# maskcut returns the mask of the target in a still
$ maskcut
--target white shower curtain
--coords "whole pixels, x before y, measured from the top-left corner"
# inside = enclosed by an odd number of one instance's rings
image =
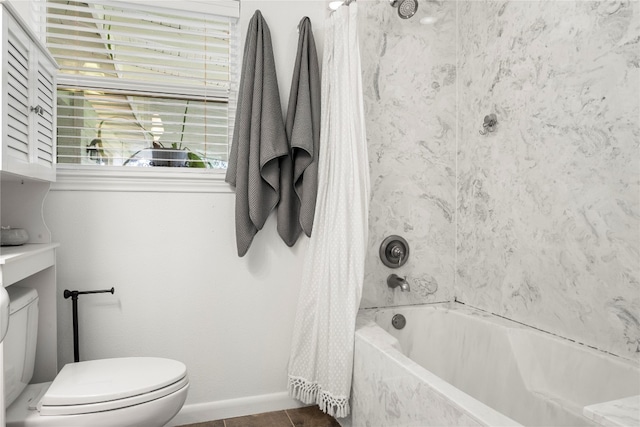
[[[349,412],[349,398],[352,374],[355,321],[360,301],[364,274],[364,264],[368,233],[369,171],[364,122],[360,60],[357,32],[357,5],[354,1],[349,7],[344,6],[332,13],[327,22],[322,66],[321,129],[318,181],[318,191],[313,231],[304,263],[300,297],[298,304],[288,372],[288,386],[291,396],[309,404],[316,403],[325,412],[336,417],[346,417]]]

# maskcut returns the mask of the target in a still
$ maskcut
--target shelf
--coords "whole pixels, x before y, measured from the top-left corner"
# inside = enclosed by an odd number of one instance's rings
[[[55,256],[54,249],[60,245],[56,243],[51,243],[47,244],[27,244],[20,246],[10,246],[0,247],[0,285],[6,287],[47,268],[51,267],[55,265]]]

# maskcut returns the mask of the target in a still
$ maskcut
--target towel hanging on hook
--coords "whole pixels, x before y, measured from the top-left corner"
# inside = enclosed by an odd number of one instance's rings
[[[256,10],[249,23],[244,50],[233,138],[225,181],[235,187],[236,195],[235,215],[237,252],[240,257],[246,254],[256,233],[262,229],[270,213],[276,206],[280,198],[280,174],[279,159],[289,155],[289,150],[280,101],[272,42],[269,28],[260,11]]]
[[[302,230],[309,237],[312,232],[318,183],[317,179],[320,136],[320,110],[321,106],[320,83],[320,75],[316,49],[309,17],[303,17],[298,26],[301,30],[293,75],[285,127],[290,150],[290,155],[280,159],[280,180],[281,198],[278,206],[277,229],[284,242],[289,246],[294,245]]]

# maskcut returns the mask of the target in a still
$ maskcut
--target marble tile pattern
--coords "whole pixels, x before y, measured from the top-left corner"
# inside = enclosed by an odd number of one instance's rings
[[[584,408],[584,413],[586,417],[593,421],[596,425],[603,426],[615,426],[619,427],[636,426],[640,425],[640,395],[612,401],[588,406]]]
[[[453,296],[454,261],[455,177],[455,2],[432,2],[430,13],[439,16],[438,24],[431,26],[420,25],[419,18],[426,14],[426,8],[421,8],[412,20],[401,20],[387,0],[359,2],[359,30],[363,79],[363,90],[372,188],[370,210],[370,231],[365,281],[361,306],[366,307],[450,300]],[[410,256],[408,262],[397,270],[383,265],[378,256],[379,247],[384,238],[393,234],[402,235],[410,244]],[[409,293],[389,289],[385,281],[390,272],[406,276],[412,289]]]
[[[457,231],[456,296],[460,301],[628,358],[640,360],[640,121],[640,2],[632,1],[460,1],[458,14]],[[495,112],[498,122],[495,132],[481,136],[483,116]]]
[[[402,21],[385,0],[359,4],[363,84],[372,187],[368,257],[361,307],[391,306],[416,303],[458,300],[628,358],[640,360],[640,96],[640,1],[422,1],[416,17]],[[412,247],[408,264],[394,271],[384,266],[378,258],[379,244],[390,233],[404,236]],[[407,278],[413,288],[410,294],[388,289],[384,281],[391,271]],[[484,115],[497,114],[497,130],[480,136]],[[419,18],[429,15],[439,18],[434,25],[420,25]]]

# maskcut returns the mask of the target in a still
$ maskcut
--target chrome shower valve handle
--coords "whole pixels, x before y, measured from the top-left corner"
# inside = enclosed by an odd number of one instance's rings
[[[398,265],[402,265],[402,260],[404,256],[404,251],[399,245],[395,245],[391,248],[390,252],[393,257],[398,259]]]
[[[379,250],[379,255],[383,264],[390,268],[398,268],[406,263],[409,256],[409,243],[403,238],[396,235],[391,235],[384,239]]]

